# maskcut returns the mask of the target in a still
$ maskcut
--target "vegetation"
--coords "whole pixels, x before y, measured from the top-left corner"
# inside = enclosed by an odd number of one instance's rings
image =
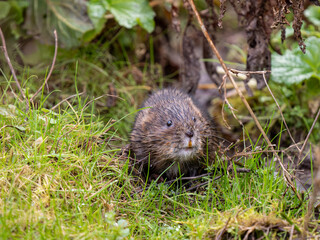
[[[145,44],[148,53],[141,62],[137,54],[132,53],[135,49],[132,45],[147,36],[145,31],[153,32],[155,11],[143,0],[133,1],[88,0],[88,17],[77,13],[61,15],[70,6],[59,1],[46,1],[51,3],[49,10],[37,0],[0,2],[0,21],[10,26],[4,29],[10,56],[24,93],[29,101],[30,108],[26,111],[26,103],[17,89],[10,69],[5,59],[1,55],[0,140],[0,239],[7,239],[174,239],[259,239],[284,239],[319,235],[319,220],[316,214],[309,220],[310,197],[314,188],[302,189],[296,180],[293,191],[280,169],[275,156],[268,149],[260,133],[253,132],[252,121],[245,122],[245,128],[240,130],[244,140],[239,148],[252,149],[250,153],[231,156],[219,156],[213,166],[208,166],[209,175],[201,177],[182,187],[179,183],[145,183],[133,174],[129,159],[120,152],[127,143],[135,113],[139,110],[139,106],[149,91],[172,82],[177,74],[165,75],[164,67],[155,61],[154,38],[151,34]],[[306,55],[302,53],[296,43],[289,42],[272,54],[272,72],[270,86],[281,106],[290,129],[295,129],[295,136],[307,136],[319,106],[311,108],[310,103],[318,103],[320,86],[319,7],[311,7],[305,12],[308,22],[302,27],[302,36],[306,38]],[[267,91],[255,91],[254,106],[259,118],[270,116],[263,126],[289,170],[292,164],[282,150],[283,139],[287,139],[287,132]],[[27,40],[31,30],[36,31],[31,20],[42,17],[44,12],[48,13],[47,20],[52,28],[57,27],[60,45],[53,73],[35,101],[30,100],[49,74],[47,69],[54,55],[54,47],[42,44],[52,42],[50,29],[39,26],[42,42],[31,42],[35,50],[27,54],[15,46],[14,38]],[[319,122],[315,125],[310,141],[317,144],[320,139]],[[270,42],[275,47],[280,41],[280,34],[275,34]],[[126,12],[135,11],[134,19],[125,18],[121,9]],[[313,177],[314,156],[307,159]],[[111,24],[105,17],[106,12],[114,17]],[[240,116],[245,114],[233,100]],[[289,27],[286,35],[294,34]],[[238,144],[234,144],[231,148],[237,150]],[[79,5],[79,12],[85,6]]]
[[[233,165],[234,171],[228,173],[224,170],[218,170],[227,163],[219,161],[212,168],[213,176],[204,178],[210,183],[194,192],[179,188],[174,184],[170,185],[153,183],[148,187],[142,185],[143,190],[139,192],[139,183],[131,175],[128,166],[128,161],[120,161],[116,154],[119,149],[111,147],[111,139],[117,137],[118,122],[104,124],[95,113],[94,103],[84,102],[79,98],[75,98],[67,107],[58,107],[55,111],[39,107],[26,114],[23,106],[18,102],[1,106],[1,176],[0,180],[1,196],[1,238],[97,238],[120,239],[131,236],[137,238],[204,238],[217,236],[219,232],[225,231],[231,236],[245,236],[251,226],[255,237],[273,238],[276,234],[283,237],[290,235],[291,224],[302,231],[307,201],[300,202],[296,195],[288,190],[285,181],[280,175],[276,174],[276,166],[274,161],[269,161],[259,153],[247,158],[244,167],[250,169],[251,173],[237,173],[237,166]],[[273,230],[268,233],[264,232],[264,227]],[[288,218],[293,222],[289,224],[283,216]],[[217,180],[213,180],[218,176],[222,177]],[[44,105],[45,99],[40,104]]]

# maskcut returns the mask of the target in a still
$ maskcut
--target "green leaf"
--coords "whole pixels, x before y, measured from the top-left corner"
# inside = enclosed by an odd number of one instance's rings
[[[317,96],[319,95],[320,85],[320,79],[319,79],[312,77],[306,81],[306,83],[308,91],[306,91],[310,94],[311,98],[313,96]]]
[[[305,42],[307,47],[305,55],[302,53],[298,47],[297,47],[291,51],[287,50],[283,55],[279,55],[276,53],[272,53],[272,80],[276,82],[285,84],[290,85],[299,83],[312,77],[320,79],[320,39],[315,37],[309,37]]]
[[[0,2],[0,20],[6,17],[7,17],[7,16],[9,12],[11,7],[9,3],[7,2]]]
[[[320,7],[318,6],[309,6],[304,12],[304,14],[308,19],[310,22],[317,26],[320,26]]]
[[[135,25],[139,25],[150,33],[153,31],[155,24],[153,19],[155,15],[154,11],[152,9],[149,5],[148,1],[144,0],[103,0],[107,9],[113,14],[119,25],[123,26],[127,28],[131,28],[135,26]]]
[[[84,37],[83,37],[85,41],[89,41],[93,39],[95,36],[101,32],[105,24],[106,20],[104,16],[106,12],[106,6],[100,1],[102,0],[90,0],[90,1],[88,4],[88,15],[90,19],[94,25],[95,28],[85,33]]]
[[[92,22],[96,28],[100,28],[101,26],[101,20],[105,20],[104,16],[106,12],[106,6],[100,1],[102,0],[90,0],[90,2],[88,4],[88,14]]]
[[[58,35],[59,43],[60,45],[68,48],[78,46],[82,43],[84,34],[89,31],[93,30],[94,26],[87,14],[87,1],[85,0],[72,1],[58,0],[30,0],[30,6],[27,10],[27,15],[25,23],[25,26],[31,35],[38,35],[40,40],[42,43],[51,44],[54,42],[53,32],[56,28]]]
[[[21,0],[15,1],[11,0],[9,2],[11,6],[11,10],[10,15],[12,14],[13,15],[15,20],[17,24],[21,24],[24,20],[24,9],[28,7],[29,6],[29,2],[26,0]]]

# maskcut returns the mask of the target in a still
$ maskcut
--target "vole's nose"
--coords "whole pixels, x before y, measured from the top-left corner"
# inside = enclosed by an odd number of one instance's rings
[[[185,134],[187,134],[185,135],[191,138],[195,135],[194,134],[192,130],[188,130]]]

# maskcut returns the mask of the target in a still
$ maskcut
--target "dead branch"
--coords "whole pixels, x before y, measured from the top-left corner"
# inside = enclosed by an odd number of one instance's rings
[[[83,95],[85,93],[83,90],[83,92],[76,94],[70,96],[64,99],[51,108],[50,110],[53,110],[63,103],[70,99],[74,97]]]
[[[231,219],[231,217],[229,217],[224,226],[218,233],[218,234],[215,239],[215,240],[219,240],[222,239],[223,234],[226,232],[228,226]]]
[[[21,132],[25,132],[26,131],[22,130],[19,128],[15,126],[11,125],[5,125],[1,127],[0,130],[0,131],[5,128],[10,127],[8,128],[13,128]]]
[[[317,121],[319,117],[320,113],[320,108],[319,108],[316,116],[308,134],[304,142],[302,147],[301,148],[299,156],[299,162],[301,157],[301,156],[304,149],[310,136]]]
[[[46,78],[44,83],[42,85],[36,92],[30,100],[32,103],[33,101],[39,93],[47,83],[52,73],[55,63],[57,54],[58,46],[58,38],[56,30],[54,30],[55,42],[55,50],[53,59],[51,67],[49,72]]]
[[[310,222],[311,215],[313,211],[315,202],[316,202],[318,193],[320,192],[320,146],[316,146],[315,151],[315,165],[317,170],[314,177],[313,182],[313,189],[310,200],[308,204],[307,213],[304,218],[304,223],[303,236],[305,240],[307,238],[308,226],[309,220]],[[319,111],[318,110],[318,114],[317,117],[319,115]]]
[[[286,122],[280,107],[270,88],[267,82],[264,71],[262,74],[263,75],[263,79],[269,91],[277,106],[280,112],[280,114],[287,130],[290,137],[292,141],[296,146],[300,153],[300,150],[293,137],[292,136],[292,135]]]

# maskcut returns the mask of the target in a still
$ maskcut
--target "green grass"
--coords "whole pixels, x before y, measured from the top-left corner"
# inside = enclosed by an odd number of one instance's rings
[[[106,238],[115,239],[122,236],[130,236],[138,238],[184,238],[189,237],[199,239],[217,234],[230,217],[229,234],[236,236],[241,233],[241,226],[237,226],[235,219],[241,217],[245,221],[267,218],[271,225],[286,221],[280,217],[283,211],[296,224],[301,227],[301,218],[305,213],[306,206],[304,201],[301,207],[294,209],[299,205],[299,201],[291,191],[286,191],[286,185],[282,177],[275,175],[275,165],[269,163],[258,154],[252,158],[246,159],[245,166],[252,169],[252,173],[242,173],[226,174],[217,181],[211,181],[215,176],[207,178],[209,185],[195,192],[186,192],[176,189],[175,185],[170,187],[164,184],[154,185],[140,193],[136,193],[139,184],[128,173],[128,162],[119,160],[115,154],[118,149],[108,147],[110,138],[116,134],[110,129],[111,123],[104,125],[99,118],[89,112],[94,112],[94,104],[86,105],[76,100],[72,105],[55,112],[33,109],[26,115],[22,105],[1,106],[1,111],[0,120],[1,138],[0,185],[1,191],[0,210],[1,238],[88,238]],[[216,170],[216,177],[222,173]],[[273,236],[270,232],[269,237]]]
[[[118,74],[118,81],[115,85],[119,91],[120,100],[105,113],[96,108],[100,100],[92,101],[78,96],[50,111],[47,95],[43,95],[38,106],[26,113],[24,104],[13,98],[9,90],[3,93],[0,111],[0,239],[127,239],[131,238],[144,239],[199,239],[214,238],[223,233],[224,238],[244,238],[248,232],[252,230],[251,236],[268,239],[281,238],[289,238],[292,224],[297,229],[303,230],[303,218],[306,213],[307,203],[305,199],[301,203],[295,194],[288,188],[270,154],[267,159],[261,152],[240,160],[251,173],[237,173],[237,166],[233,164],[233,171],[219,170],[227,166],[223,159],[218,159],[214,166],[209,169],[215,173],[211,176],[202,178],[198,183],[208,181],[207,185],[192,191],[178,188],[176,184],[169,185],[153,183],[147,187],[130,174],[129,161],[118,157],[117,153],[126,143],[138,102],[134,93],[138,88],[131,77],[125,78]],[[79,73],[76,82],[80,84],[84,79]],[[9,89],[9,83],[3,83],[5,89]],[[316,227],[308,229],[314,232]],[[221,175],[219,180],[212,180]],[[296,229],[293,236],[298,236]]]

